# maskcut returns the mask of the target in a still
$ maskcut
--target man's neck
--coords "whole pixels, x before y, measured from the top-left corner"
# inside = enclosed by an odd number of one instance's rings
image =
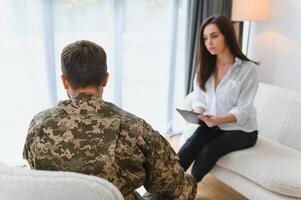
[[[68,92],[70,96],[71,97],[72,97],[77,94],[80,93],[88,93],[93,95],[102,97],[103,89],[103,87],[87,86],[89,87],[74,89],[70,89]]]

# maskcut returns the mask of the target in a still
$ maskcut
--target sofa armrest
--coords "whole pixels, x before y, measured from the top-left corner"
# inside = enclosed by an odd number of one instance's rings
[[[184,105],[183,109],[188,110],[192,110],[192,103],[193,93],[192,92],[190,93],[186,96],[184,103]]]

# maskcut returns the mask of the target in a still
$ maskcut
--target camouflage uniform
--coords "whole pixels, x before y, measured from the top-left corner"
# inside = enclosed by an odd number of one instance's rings
[[[148,124],[143,120],[131,114],[126,112],[114,105],[104,101],[99,97],[84,93],[79,93],[69,100],[63,101],[53,108],[37,114],[31,122],[23,153],[24,158],[28,161],[31,168],[37,169],[58,171],[70,171],[98,176],[108,180],[118,187],[126,199],[139,199],[134,190],[143,185],[151,193],[160,193],[171,199],[194,199],[196,191],[196,183],[194,179],[185,173],[178,163],[178,157],[166,140]]]

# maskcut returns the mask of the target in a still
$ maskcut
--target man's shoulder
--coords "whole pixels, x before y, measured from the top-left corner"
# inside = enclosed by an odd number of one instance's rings
[[[137,123],[142,124],[140,123],[145,123],[145,120],[137,116],[136,115],[124,110],[116,105],[110,102],[105,102],[105,105],[112,110],[112,113],[119,116],[121,120],[122,123],[129,123],[129,122],[133,123]]]
[[[49,109],[42,111],[36,114],[32,119],[30,123],[28,131],[30,132],[28,133],[35,135],[35,132],[36,134],[44,123],[45,119],[49,118],[52,114],[51,114],[53,110],[53,108],[49,108]]]
[[[50,116],[51,116],[52,112],[53,112],[53,108],[49,108],[49,109],[44,110],[38,113],[33,117],[32,122],[33,124],[33,122],[38,123],[36,122],[41,122],[46,118]]]
[[[135,139],[139,138],[143,138],[143,140],[149,140],[146,138],[157,138],[160,134],[157,133],[157,131],[154,131],[151,125],[147,123],[144,119],[122,109],[112,103],[106,102],[106,103],[113,111],[114,112],[118,113],[118,115],[120,119],[120,131],[128,136],[127,138],[135,138]]]

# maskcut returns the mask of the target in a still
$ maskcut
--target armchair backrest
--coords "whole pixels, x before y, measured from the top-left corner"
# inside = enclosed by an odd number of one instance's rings
[[[4,164],[0,162],[0,199],[7,200],[79,200],[122,200],[123,198],[119,190],[111,183],[103,179],[96,177],[70,172],[57,172],[34,170],[24,168],[12,167]]]

